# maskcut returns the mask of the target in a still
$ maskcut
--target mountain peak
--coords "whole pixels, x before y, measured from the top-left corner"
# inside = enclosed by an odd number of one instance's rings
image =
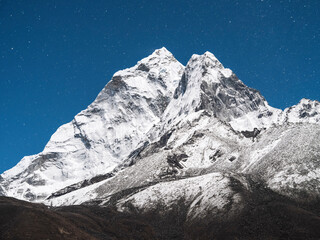
[[[178,62],[171,52],[169,51],[164,47],[161,48],[156,50],[150,55],[137,62],[136,66],[133,67],[132,70],[140,70],[146,72],[150,72],[148,71],[152,69],[156,69],[160,70],[163,69],[164,66],[168,66],[174,63],[177,65],[179,65],[177,69],[181,69],[183,66],[182,64]]]
[[[223,65],[221,63],[211,52],[206,51],[203,55],[193,54],[188,63],[187,66],[195,68],[196,66],[200,66],[203,70],[209,69],[211,68],[224,69]]]
[[[211,62],[215,64],[215,66],[219,66],[221,68],[223,67],[221,63],[215,56],[215,55],[208,51],[206,51],[203,55],[204,58],[211,61]]]
[[[229,69],[225,68],[213,54],[209,52],[205,52],[203,55],[194,54],[188,62],[177,89],[175,90],[174,97],[177,101],[172,101],[172,106],[168,107],[166,116],[170,119],[174,118],[183,114],[187,115],[191,112],[196,112],[201,110],[205,110],[221,120],[229,122],[245,115],[250,112],[261,112],[267,110],[267,104],[265,100],[258,91],[247,86]]]
[[[141,62],[146,62],[153,61],[155,59],[169,59],[177,61],[174,57],[173,54],[164,47],[157,49],[151,54],[140,61]]]
[[[163,47],[161,48],[157,49],[151,54],[154,55],[152,54],[163,55],[172,55],[172,54],[167,48]]]
[[[153,53],[137,62],[137,64],[133,67],[117,71],[113,76],[114,77],[121,76],[125,76],[127,75],[132,76],[132,74],[136,73],[137,70],[140,71],[148,73],[151,70],[155,70],[156,68],[156,71],[162,70],[166,67],[170,66],[171,64],[175,65],[174,67],[179,71],[184,67],[181,63],[177,61],[173,54],[164,47],[163,47],[159,49],[156,49]]]

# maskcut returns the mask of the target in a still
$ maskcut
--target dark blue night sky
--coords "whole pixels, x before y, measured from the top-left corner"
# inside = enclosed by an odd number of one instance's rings
[[[0,125],[0,172],[12,167],[25,155],[35,154],[41,151],[50,137],[59,126],[72,120],[73,116],[89,105],[111,77],[115,71],[135,65],[137,61],[150,54],[156,49],[164,46],[173,53],[178,60],[185,64],[194,52],[200,54],[210,50],[227,67],[231,68],[245,84],[261,91],[272,107],[283,108],[296,104],[303,97],[320,101],[320,0],[246,0],[184,1],[164,0],[160,1],[144,0],[134,1],[84,0],[13,0],[0,0],[0,106],[1,110]]]

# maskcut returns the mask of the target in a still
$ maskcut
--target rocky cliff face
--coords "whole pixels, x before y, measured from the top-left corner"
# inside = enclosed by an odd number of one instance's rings
[[[263,198],[269,195],[309,204],[318,202],[320,197],[320,148],[319,144],[320,128],[320,102],[304,99],[298,104],[283,111],[270,106],[257,90],[248,87],[229,69],[223,67],[213,54],[207,52],[202,55],[193,55],[184,68],[165,48],[156,51],[150,56],[142,60],[134,67],[115,73],[112,79],[88,108],[77,115],[72,122],[60,127],[52,137],[42,153],[30,157],[26,157],[15,167],[2,174],[1,185],[5,195],[57,206],[79,204],[111,206],[121,212],[147,214],[160,209],[165,214],[178,206],[184,206],[185,216],[188,221],[215,216],[234,217],[246,209],[248,196],[263,194]]]

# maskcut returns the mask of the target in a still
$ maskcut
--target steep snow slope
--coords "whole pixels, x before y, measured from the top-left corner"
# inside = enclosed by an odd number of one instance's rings
[[[153,54],[137,63],[134,67],[115,73],[111,80],[99,94],[94,102],[85,110],[76,115],[72,121],[60,127],[52,136],[42,153],[33,156],[25,157],[13,168],[2,174],[1,185],[6,189],[6,195],[33,201],[41,200],[53,192],[84,179],[92,177],[98,174],[109,172],[123,162],[130,152],[134,150],[140,141],[144,140],[145,134],[154,124],[158,122],[164,110],[168,104],[182,74],[183,67],[167,49],[163,48],[156,50]]]
[[[270,107],[264,98],[257,90],[247,87],[231,70],[224,67],[213,54],[207,52],[202,55],[193,55],[186,66],[184,73],[178,87],[175,91],[174,98],[170,103],[164,114],[167,121],[175,123],[179,121],[189,114],[201,110],[206,110],[221,121],[229,122],[235,130],[252,130],[256,127],[263,127],[270,126],[277,118],[281,111]]]

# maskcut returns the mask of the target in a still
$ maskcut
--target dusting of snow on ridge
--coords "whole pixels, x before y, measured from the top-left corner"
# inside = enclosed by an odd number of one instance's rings
[[[84,202],[89,201],[96,198],[99,194],[95,191],[92,190],[94,190],[108,181],[108,179],[103,181],[102,181],[95,184],[77,190],[66,195],[51,199],[44,200],[44,204],[51,206],[56,206],[75,205],[79,205],[83,203]]]
[[[188,206],[188,211],[187,218],[195,218],[202,214],[205,214],[209,212],[214,215],[225,211],[226,205],[231,205],[228,211],[228,214],[236,210],[241,201],[241,196],[233,191],[230,186],[230,179],[222,174],[220,173],[212,173],[206,175],[175,181],[160,183],[145,189],[118,203],[118,210],[123,211],[130,211],[130,208],[127,207],[129,203],[139,210],[145,212],[155,209],[159,209],[159,205],[163,205],[167,212],[181,200]]]

